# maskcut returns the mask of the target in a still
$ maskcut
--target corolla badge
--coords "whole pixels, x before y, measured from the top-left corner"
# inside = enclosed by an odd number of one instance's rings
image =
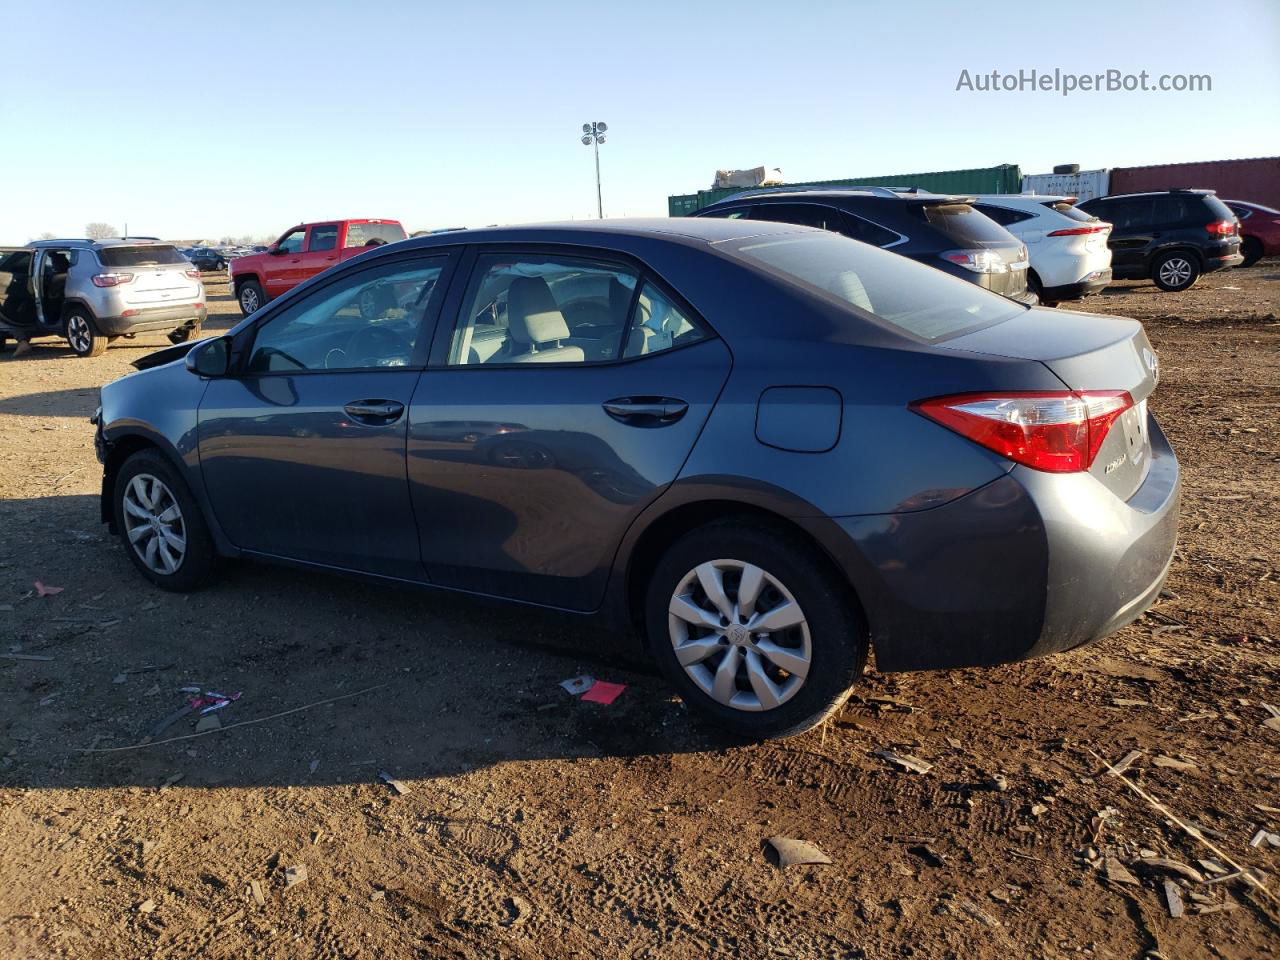
[[[1159,383],[1160,367],[1158,358],[1150,348],[1143,347],[1142,352],[1143,359],[1153,378],[1154,383]]]

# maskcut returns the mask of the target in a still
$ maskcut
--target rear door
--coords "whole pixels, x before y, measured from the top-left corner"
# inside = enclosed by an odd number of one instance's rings
[[[410,410],[408,473],[423,559],[431,583],[577,610],[592,610],[600,604],[616,549],[627,527],[677,476],[730,371],[730,351],[670,288],[635,264],[605,252],[587,254],[575,246],[571,252],[516,247],[475,255],[468,282],[456,285],[438,330],[431,363],[417,387]],[[590,339],[571,336],[570,319],[594,332]]]
[[[198,430],[201,469],[215,516],[234,546],[264,555],[416,581],[424,579],[404,466],[408,410],[427,352],[449,259],[442,254],[388,258],[319,285],[294,302],[266,310],[241,347],[245,359],[233,375],[210,380],[199,409]]]
[[[1113,268],[1128,268],[1136,272],[1144,271],[1153,248],[1159,238],[1153,224],[1155,213],[1153,196],[1123,198],[1092,204],[1081,208],[1112,224],[1112,231],[1108,239],[1108,245],[1113,255]]]
[[[300,282],[324,271],[338,262],[338,247],[341,224],[337,222],[331,223],[313,224],[308,227],[306,246],[300,267]]]

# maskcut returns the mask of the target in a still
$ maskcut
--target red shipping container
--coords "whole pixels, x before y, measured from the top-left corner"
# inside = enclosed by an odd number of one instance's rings
[[[1112,168],[1109,189],[1111,195],[1177,188],[1212,188],[1221,199],[1241,200],[1280,209],[1280,157],[1258,158]]]

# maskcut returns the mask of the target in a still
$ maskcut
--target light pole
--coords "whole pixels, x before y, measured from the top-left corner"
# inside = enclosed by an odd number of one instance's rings
[[[599,145],[604,144],[606,140],[607,123],[602,122],[583,123],[581,141],[583,145],[592,145],[594,150],[597,188],[598,218],[603,219],[599,158]]]

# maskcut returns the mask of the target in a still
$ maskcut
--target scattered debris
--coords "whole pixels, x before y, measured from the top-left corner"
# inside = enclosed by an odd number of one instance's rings
[[[1250,842],[1250,847],[1256,848],[1262,846],[1263,842],[1270,846],[1280,848],[1280,834],[1270,832],[1265,829],[1259,829]]]
[[[1003,904],[1010,904],[1012,900],[1011,894],[1006,890],[997,888],[988,891],[988,895],[994,900]]]
[[[45,584],[39,580],[35,580],[34,585],[37,596],[41,598],[50,597],[57,595],[64,591],[64,587],[50,586]]]
[[[1138,880],[1116,857],[1107,857],[1103,862],[1103,871],[1108,881],[1115,883],[1120,883],[1132,885],[1140,885]]]
[[[385,900],[386,894],[385,890],[376,890],[370,894],[370,901],[375,902]]]
[[[1048,811],[1048,806],[1041,803],[1031,805],[1030,810],[1030,814],[1033,816],[1038,818]]]
[[[1182,917],[1185,909],[1178,887],[1172,880],[1165,880],[1163,883],[1163,889],[1168,909],[1171,917],[1175,919]]]
[[[940,867],[945,866],[946,860],[944,856],[936,851],[927,844],[908,847],[907,852],[923,860],[931,866],[936,867]]]
[[[1134,707],[1150,705],[1149,701],[1139,699],[1123,698],[1112,698],[1112,704],[1116,706],[1129,706]]]
[[[593,683],[588,691],[580,698],[584,701],[596,702],[606,706],[612,704],[626,688],[625,684],[597,680]]]
[[[391,787],[397,795],[406,795],[411,792],[411,788],[407,785],[391,776],[388,772],[383,771],[379,773],[379,777]]]
[[[1194,771],[1198,769],[1196,764],[1189,761],[1181,760],[1164,755],[1156,755],[1152,761],[1153,765],[1157,767],[1172,769],[1180,771]]]
[[[265,899],[261,885],[259,881],[255,879],[250,881],[249,886],[249,890],[252,898],[256,905],[260,907],[265,905]]]
[[[784,868],[795,865],[814,864],[832,864],[831,859],[821,850],[816,846],[806,841],[783,837],[769,837],[767,842],[777,855],[779,867]]]
[[[560,686],[566,690],[569,694],[576,696],[586,693],[592,686],[596,679],[586,674],[567,679],[561,682]]]
[[[230,914],[218,920],[216,925],[221,926],[226,924],[232,922],[244,914],[244,908],[238,908]]]
[[[144,914],[148,914],[152,912],[156,909],[156,904],[153,898],[148,898],[136,906],[137,911]]]
[[[874,755],[878,756],[910,772],[926,774],[932,769],[933,764],[908,754],[901,754],[885,749],[878,749],[873,751]]]
[[[1193,908],[1195,915],[1202,915],[1220,912],[1226,912],[1236,910],[1239,904],[1229,901],[1224,901],[1223,903],[1217,904],[1198,906]]]
[[[296,864],[285,869],[285,888],[286,890],[303,883],[307,881],[308,877],[308,872],[306,866],[301,864]]]
[[[1132,750],[1127,754],[1117,763],[1109,767],[1107,772],[1112,776],[1119,776],[1125,772],[1133,763],[1136,760],[1143,755],[1143,751],[1139,750]]]
[[[1240,879],[1252,878],[1250,875],[1240,867],[1228,873],[1210,878],[1204,881],[1206,886],[1215,884],[1231,882]]]
[[[200,718],[194,729],[196,733],[200,733],[212,730],[220,729],[222,725],[219,717],[215,715],[207,715]]]
[[[1205,879],[1201,873],[1188,865],[1162,857],[1142,857],[1134,861],[1131,865],[1141,870],[1174,874],[1196,883],[1203,883]]]
[[[1197,859],[1197,862],[1206,873],[1217,875],[1227,874],[1228,870],[1220,862],[1210,859]]]

